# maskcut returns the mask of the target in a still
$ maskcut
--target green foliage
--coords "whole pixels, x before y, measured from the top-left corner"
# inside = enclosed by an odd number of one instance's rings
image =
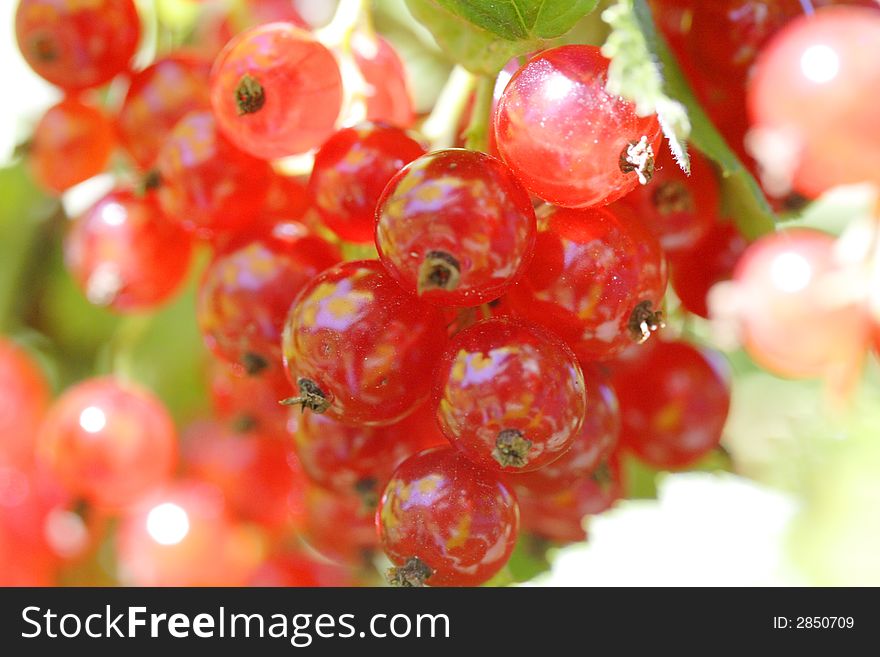
[[[579,20],[595,8],[597,0],[511,0],[488,3],[453,0],[407,0],[407,5],[414,18],[430,30],[442,50],[472,72],[479,74],[494,75],[513,57],[531,52],[542,47],[548,39],[559,37],[573,28]]]

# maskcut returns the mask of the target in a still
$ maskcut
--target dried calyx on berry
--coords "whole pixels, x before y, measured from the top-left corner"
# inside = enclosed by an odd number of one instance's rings
[[[400,587],[422,587],[433,574],[433,570],[426,564],[417,557],[410,557],[403,566],[389,568],[386,574],[387,581],[391,586]]]
[[[241,78],[235,91],[235,100],[239,115],[250,114],[254,113],[260,110],[265,104],[265,91],[257,78],[246,72]]]
[[[428,290],[439,289],[449,291],[455,290],[459,286],[461,270],[458,260],[448,253],[443,251],[428,251],[419,269],[417,291],[419,295]]]
[[[300,394],[296,397],[289,398],[279,401],[283,405],[300,405],[303,412],[308,409],[316,413],[323,413],[330,407],[330,401],[322,389],[312,380],[305,378],[298,378],[297,383]]]
[[[653,309],[653,305],[651,301],[646,300],[639,303],[633,311],[628,322],[627,326],[633,339],[639,344],[646,342],[654,332],[665,327],[665,323],[662,311]]]
[[[529,462],[528,453],[532,446],[532,441],[528,440],[522,432],[516,429],[504,429],[498,434],[492,456],[502,467],[509,467],[522,468]]]

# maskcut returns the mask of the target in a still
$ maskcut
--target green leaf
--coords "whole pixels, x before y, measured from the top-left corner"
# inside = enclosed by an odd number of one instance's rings
[[[594,9],[598,0],[509,0],[490,2],[475,2],[471,0],[436,0],[435,4],[439,5],[476,26],[503,39],[512,41],[555,38],[567,32],[584,16]]]
[[[496,75],[512,57],[527,53],[539,48],[541,44],[541,39],[511,40],[504,39],[473,24],[464,18],[440,6],[433,0],[407,0],[406,4],[415,19],[430,30],[440,48],[452,59],[475,74]]]
[[[605,53],[614,58],[609,73],[609,87],[637,103],[640,112],[646,112],[652,107],[657,112],[673,151],[682,163],[683,143],[688,138],[705,155],[716,163],[721,170],[723,205],[745,237],[756,238],[775,229],[775,216],[757,182],[726,143],[695,97],[669,48],[655,27],[651,13],[645,0],[621,0],[602,14],[611,23],[613,29],[605,47]],[[683,120],[680,108],[687,110]]]

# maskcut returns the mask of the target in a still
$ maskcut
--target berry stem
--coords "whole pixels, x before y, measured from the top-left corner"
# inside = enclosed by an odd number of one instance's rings
[[[480,76],[476,82],[475,99],[472,109],[471,118],[465,133],[466,140],[465,144],[468,149],[486,152],[488,149],[495,81],[494,79],[488,76]]]
[[[456,65],[452,70],[442,90],[432,111],[422,126],[421,132],[430,143],[432,150],[447,148],[454,144],[457,135],[460,119],[476,83],[476,77],[460,65]]]

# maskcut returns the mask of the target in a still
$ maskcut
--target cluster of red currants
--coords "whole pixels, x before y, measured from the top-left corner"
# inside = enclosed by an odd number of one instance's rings
[[[35,560],[22,581],[51,580],[60,559],[78,557],[119,518],[116,543],[119,581],[136,584],[353,583],[365,555],[380,547],[394,564],[389,579],[400,585],[477,585],[492,579],[508,561],[520,530],[558,543],[584,539],[583,517],[606,509],[624,493],[620,460],[629,453],[658,468],[686,468],[718,447],[731,396],[722,357],[681,340],[652,337],[662,326],[668,274],[684,310],[706,317],[709,288],[732,274],[748,244],[721,210],[717,171],[696,152],[689,177],[663,151],[659,121],[606,90],[608,62],[594,45],[568,45],[545,50],[522,62],[492,100],[492,147],[431,150],[411,130],[416,120],[400,59],[389,44],[363,25],[333,50],[317,40],[287,3],[263,2],[244,24],[224,15],[198,49],[165,53],[144,70],[129,70],[141,28],[132,0],[99,0],[88,5],[20,0],[16,24],[19,47],[33,69],[68,94],[38,123],[28,152],[34,176],[57,193],[104,170],[119,144],[137,181],[121,184],[71,223],[64,245],[67,266],[89,300],[122,313],[152,310],[174,295],[189,272],[193,250],[208,247],[212,255],[199,284],[197,318],[213,363],[214,418],[189,426],[180,441],[170,415],[153,395],[118,376],[84,380],[52,403],[38,368],[16,347],[1,345],[0,379],[10,411],[0,406],[0,483],[25,481],[30,502],[0,521],[0,547]],[[123,76],[129,90],[111,115],[87,102],[92,89]],[[307,181],[283,174],[276,160],[315,151]],[[660,20],[684,8],[700,14],[701,3],[657,2]],[[80,542],[59,541],[58,522],[80,523]],[[757,244],[737,276],[749,279],[764,246]],[[341,65],[358,67],[356,90],[340,72]],[[378,257],[343,261],[343,252],[371,253]],[[878,14],[856,15],[877,32]],[[783,312],[774,298],[763,311]],[[779,328],[761,316],[765,332]]]

